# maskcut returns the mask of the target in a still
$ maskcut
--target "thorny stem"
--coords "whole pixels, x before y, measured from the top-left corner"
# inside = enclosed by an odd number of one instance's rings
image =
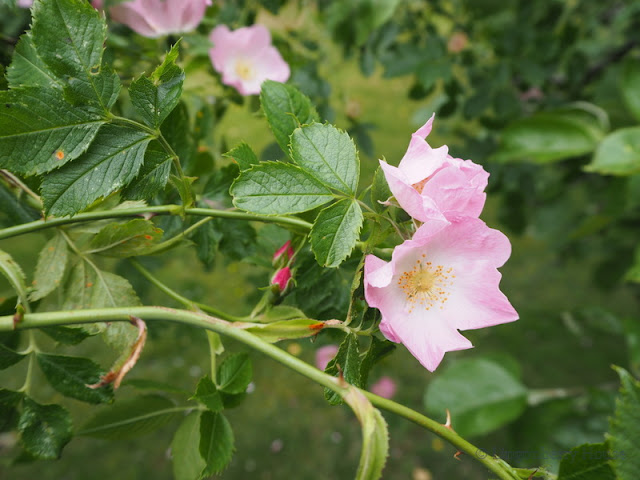
[[[344,386],[344,382],[321,371],[270,343],[243,329],[242,325],[231,323],[202,313],[158,307],[125,307],[121,308],[110,308],[26,314],[23,319],[15,328],[19,330],[58,325],[67,325],[111,321],[129,321],[131,316],[141,317],[147,322],[155,320],[170,321],[201,328],[219,333],[235,339],[256,350],[261,352],[315,382],[332,390],[341,395],[345,395],[348,389]],[[489,455],[440,423],[405,406],[366,391],[362,391],[372,404],[403,417],[423,427],[439,436],[486,467],[502,480],[512,480],[519,478],[511,467],[507,468],[504,462]],[[13,316],[2,316],[0,320],[0,331],[14,331]]]

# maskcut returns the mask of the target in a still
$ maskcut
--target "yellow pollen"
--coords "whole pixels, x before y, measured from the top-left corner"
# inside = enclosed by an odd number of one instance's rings
[[[255,75],[255,69],[251,63],[244,60],[238,60],[235,66],[235,70],[238,76],[242,79],[246,81],[253,79]]]
[[[397,284],[406,296],[408,312],[411,313],[416,306],[428,310],[436,306],[442,309],[449,298],[449,294],[448,287],[452,286],[455,275],[452,275],[453,269],[438,265],[434,266],[431,262],[426,262],[422,260],[417,260],[412,268],[404,272],[398,277]]]

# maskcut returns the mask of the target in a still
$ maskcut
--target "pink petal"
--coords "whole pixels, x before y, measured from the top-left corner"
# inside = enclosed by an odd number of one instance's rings
[[[370,387],[370,391],[375,394],[384,398],[391,399],[395,394],[397,389],[396,382],[391,378],[387,376],[383,376],[376,382]]]
[[[339,347],[336,345],[328,345],[321,347],[316,351],[315,360],[316,367],[320,370],[325,370],[329,362],[334,358],[338,351]]]

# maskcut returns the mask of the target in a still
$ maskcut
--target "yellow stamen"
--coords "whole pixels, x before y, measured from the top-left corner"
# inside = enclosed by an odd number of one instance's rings
[[[397,280],[397,285],[406,294],[409,314],[413,311],[416,306],[429,310],[433,307],[438,306],[443,309],[446,302],[448,301],[449,295],[447,288],[454,284],[452,280],[454,277],[452,268],[446,268],[442,265],[435,266],[430,262],[418,259],[412,268],[402,273]]]
[[[242,79],[246,81],[253,79],[255,76],[255,69],[251,63],[241,59],[236,62],[235,69],[237,75]]]

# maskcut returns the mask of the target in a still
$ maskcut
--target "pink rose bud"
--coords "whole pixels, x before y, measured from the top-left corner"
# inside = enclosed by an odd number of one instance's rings
[[[272,263],[274,264],[278,263],[279,260],[283,259],[285,264],[291,259],[292,259],[295,253],[295,252],[291,246],[291,242],[287,241],[275,252],[272,259]]]
[[[325,370],[329,362],[334,358],[338,351],[338,346],[332,344],[321,347],[316,351],[315,360],[316,367],[321,370]]]
[[[375,394],[382,397],[389,399],[393,398],[396,392],[397,387],[394,380],[387,376],[383,376],[376,382],[370,387],[370,391]]]
[[[207,6],[211,4],[211,0],[133,0],[115,5],[109,9],[113,20],[126,25],[139,34],[148,37],[156,37],[193,31],[200,23],[204,15]],[[99,9],[103,0],[94,0],[93,5]]]
[[[278,82],[286,82],[290,75],[290,69],[276,48],[272,46],[270,31],[262,25],[256,25],[245,27],[232,31],[225,25],[219,25],[210,33],[210,39],[214,46],[209,53],[214,69],[222,75],[222,83],[234,87],[240,94],[245,96],[260,93],[262,83],[266,80],[272,80]]]
[[[291,271],[289,267],[285,267],[278,270],[274,275],[271,280],[271,284],[272,288],[276,294],[281,294],[285,292],[292,278]]]

